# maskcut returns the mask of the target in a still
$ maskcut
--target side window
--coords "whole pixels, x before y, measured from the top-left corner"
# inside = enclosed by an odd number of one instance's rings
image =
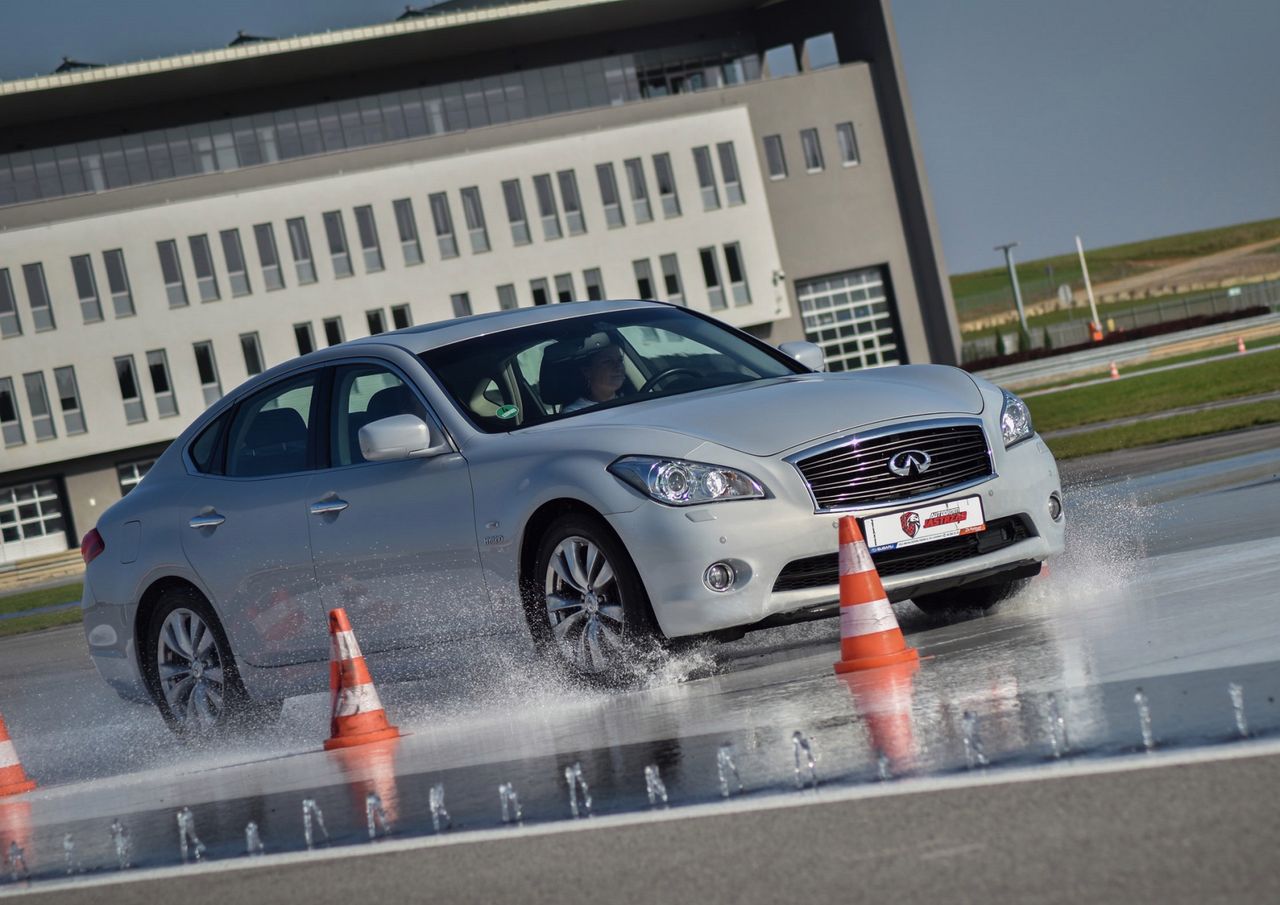
[[[396,374],[381,365],[350,365],[340,369],[335,377],[333,394],[334,406],[331,442],[331,464],[336,467],[362,463],[366,461],[360,451],[359,432],[362,427],[377,420],[402,414],[412,414],[426,421],[429,417],[411,388]]]
[[[306,470],[308,466],[308,444],[312,418],[312,406],[318,373],[312,372],[272,386],[241,404],[231,425],[227,456],[226,474],[235,477],[249,477],[284,474]]]
[[[229,414],[224,414],[207,426],[192,443],[188,450],[192,462],[198,471],[205,474],[215,474],[220,473],[219,453],[221,448],[220,440],[223,435],[223,431],[229,419]]]

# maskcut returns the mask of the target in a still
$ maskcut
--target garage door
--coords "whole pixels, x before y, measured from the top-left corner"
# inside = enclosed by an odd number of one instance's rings
[[[62,504],[55,480],[46,480],[37,482],[0,487],[0,563],[12,562],[36,556],[64,551],[68,548]]]
[[[893,300],[889,296],[883,268],[872,267],[797,282],[796,289],[807,339],[823,348],[829,370],[835,371],[902,363],[906,360],[901,348],[900,332]]]

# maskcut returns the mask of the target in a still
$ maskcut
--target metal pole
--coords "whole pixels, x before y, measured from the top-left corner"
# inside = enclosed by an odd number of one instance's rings
[[[1092,320],[1097,329],[1100,333],[1104,332],[1099,317],[1085,257],[1082,245],[1081,238],[1077,235],[1075,239],[1084,280],[1091,311]]]
[[[994,250],[1003,251],[1014,294],[1014,298],[1021,326],[1023,336],[1029,341],[1030,335],[1012,253],[1012,249],[1019,244],[1014,242],[1003,245],[995,246]]]

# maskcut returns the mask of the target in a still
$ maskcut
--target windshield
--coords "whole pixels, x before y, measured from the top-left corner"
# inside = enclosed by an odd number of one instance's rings
[[[489,433],[504,432],[605,407],[615,407],[657,397],[689,393],[714,387],[785,376],[804,370],[801,365],[711,321],[674,308],[643,308],[577,317],[503,331],[424,352],[420,357],[474,425]]]

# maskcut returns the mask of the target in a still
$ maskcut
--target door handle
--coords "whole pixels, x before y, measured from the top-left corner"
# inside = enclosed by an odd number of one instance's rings
[[[314,515],[318,515],[337,514],[349,507],[349,503],[346,501],[335,497],[310,504],[310,512]]]
[[[190,519],[189,526],[194,529],[216,528],[226,521],[224,516],[216,512],[211,512],[196,516]]]

